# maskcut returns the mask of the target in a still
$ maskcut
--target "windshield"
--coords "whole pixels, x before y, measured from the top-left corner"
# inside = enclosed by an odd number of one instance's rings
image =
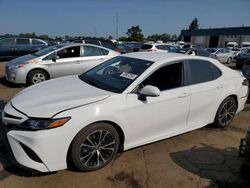
[[[149,61],[131,58],[118,56],[107,61],[95,67],[89,71],[79,76],[80,79],[85,82],[91,85],[99,88],[105,90],[117,93],[121,93],[132,83],[149,67],[151,66],[153,62]]]
[[[56,45],[49,47],[41,50],[35,53],[33,53],[33,55],[39,57],[47,54],[54,51],[55,50],[56,50],[64,46],[62,45]]]

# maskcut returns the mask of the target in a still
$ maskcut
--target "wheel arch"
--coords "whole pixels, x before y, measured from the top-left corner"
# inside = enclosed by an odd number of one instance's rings
[[[34,68],[30,70],[29,71],[26,76],[26,83],[28,83],[28,79],[29,75],[32,71],[39,70],[44,71],[48,77],[49,80],[51,77],[49,73],[46,69],[42,68]]]
[[[82,131],[82,130],[88,126],[90,126],[97,123],[105,123],[109,124],[115,128],[119,136],[120,140],[120,142],[118,152],[122,152],[124,149],[124,145],[125,137],[124,132],[120,126],[116,123],[112,121],[106,120],[100,120],[102,121],[97,121],[89,124],[83,128],[79,130],[72,140],[71,141],[70,145],[69,146],[67,151],[66,162],[68,167],[72,168],[72,167],[74,168],[71,161],[70,150],[72,144],[74,140],[78,133]]]

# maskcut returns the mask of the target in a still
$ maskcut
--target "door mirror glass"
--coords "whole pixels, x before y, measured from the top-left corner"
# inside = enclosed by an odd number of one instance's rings
[[[148,85],[144,87],[139,91],[139,99],[141,100],[145,100],[147,96],[148,97],[156,97],[160,96],[160,92],[159,88],[158,88],[154,86]]]

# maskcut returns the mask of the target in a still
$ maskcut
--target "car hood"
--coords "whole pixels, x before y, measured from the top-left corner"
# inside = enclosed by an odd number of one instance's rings
[[[19,93],[13,98],[11,102],[14,108],[25,114],[29,117],[50,118],[59,112],[76,107],[96,102],[104,99],[110,96],[112,93],[92,86],[80,80],[78,76],[68,76],[52,80],[39,84],[35,85],[24,90]]]
[[[33,56],[32,54],[28,54],[28,55],[21,56],[12,60],[8,62],[8,65],[10,66],[26,63],[30,63],[35,62],[37,61],[37,57]]]

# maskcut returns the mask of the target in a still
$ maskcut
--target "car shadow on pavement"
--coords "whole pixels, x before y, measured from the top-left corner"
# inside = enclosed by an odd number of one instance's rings
[[[170,153],[170,156],[177,165],[186,170],[203,178],[210,179],[211,181],[211,186],[215,184],[220,188],[235,188],[239,187],[242,188],[246,188],[250,187],[250,171],[248,171],[250,168],[244,168],[244,172],[242,169],[242,159],[238,157],[239,150],[236,148],[218,145],[207,145],[202,143],[198,146],[196,146],[187,150]]]
[[[6,87],[13,88],[21,88],[25,87],[25,85],[19,84],[15,84],[7,81],[5,77],[0,77],[0,84]]]

